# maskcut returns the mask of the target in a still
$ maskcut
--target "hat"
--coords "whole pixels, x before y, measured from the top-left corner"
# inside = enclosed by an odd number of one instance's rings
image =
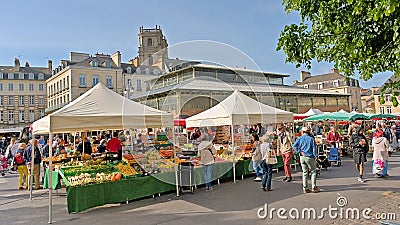
[[[302,131],[305,132],[310,132],[310,131],[309,127],[302,127]]]

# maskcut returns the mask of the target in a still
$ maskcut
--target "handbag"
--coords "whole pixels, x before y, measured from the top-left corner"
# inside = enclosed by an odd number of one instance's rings
[[[273,165],[278,163],[277,157],[274,149],[270,149],[272,150],[269,150],[269,154],[270,153],[268,157],[267,158],[267,164]]]
[[[262,156],[260,148],[260,145],[258,144],[254,152],[254,155],[252,157],[252,161],[254,161],[258,162],[262,161]]]

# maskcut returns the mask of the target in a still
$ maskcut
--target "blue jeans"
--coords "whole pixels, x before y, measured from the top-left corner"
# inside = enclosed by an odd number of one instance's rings
[[[261,164],[264,170],[264,172],[262,180],[262,187],[269,189],[271,188],[272,172],[272,166],[271,164],[267,164],[265,160],[263,160]]]
[[[262,163],[261,163],[258,161],[254,161],[252,162],[253,164],[253,168],[255,172],[256,176],[256,177],[260,177],[260,169],[261,171],[264,175],[264,169],[262,167]]]
[[[211,187],[212,175],[212,170],[213,164],[209,164],[211,165],[203,165],[203,169],[204,173],[205,184],[207,188]]]

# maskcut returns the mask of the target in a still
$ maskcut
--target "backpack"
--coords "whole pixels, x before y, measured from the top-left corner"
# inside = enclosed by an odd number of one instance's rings
[[[23,155],[21,153],[17,153],[15,156],[15,162],[17,165],[21,165],[25,163],[24,162]]]

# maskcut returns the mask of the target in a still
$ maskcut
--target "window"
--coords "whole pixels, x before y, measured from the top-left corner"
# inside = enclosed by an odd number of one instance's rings
[[[3,73],[0,72],[0,79],[4,79]]]
[[[33,122],[34,120],[34,110],[29,110],[29,122]]]
[[[333,80],[333,86],[335,87],[339,87],[339,80],[335,80],[334,82]]]
[[[39,96],[38,99],[38,104],[41,106],[45,105],[44,104],[44,97],[43,96]]]
[[[159,75],[159,71],[155,69],[153,71],[153,75]]]
[[[108,88],[112,88],[112,80],[111,76],[106,76],[106,85]]]
[[[64,89],[67,88],[66,83],[66,78],[63,78],[63,85]]]
[[[14,74],[12,73],[8,73],[8,79],[14,79]]]
[[[127,88],[130,89],[132,88],[132,81],[133,80],[129,79],[127,81]]]
[[[94,60],[91,62],[92,66],[93,67],[98,67],[98,61],[96,60]]]
[[[105,61],[105,66],[106,68],[110,68],[111,67],[111,63],[109,61]]]
[[[380,108],[380,113],[383,114],[385,113],[385,109],[382,105]]]
[[[127,74],[128,72],[129,74],[133,72],[132,71],[131,67],[129,67],[125,70],[127,70]]]
[[[392,96],[389,95],[385,95],[385,100],[386,102],[390,101],[390,97]]]
[[[148,46],[152,46],[153,45],[152,40],[151,38],[148,38],[147,43]]]
[[[8,85],[8,89],[9,91],[13,91],[13,83],[9,83]]]
[[[34,84],[29,84],[29,91],[34,91]]]
[[[24,91],[24,84],[19,84],[19,91]]]
[[[8,118],[9,124],[14,124],[14,112],[12,111],[8,111]]]
[[[149,75],[150,71],[148,68],[146,68],[145,73],[147,75]]]
[[[3,111],[0,111],[0,122],[3,122]]]
[[[40,73],[38,76],[39,81],[40,80],[44,80],[44,74]]]
[[[146,84],[146,91],[150,91],[150,83],[148,81]]]
[[[69,76],[67,76],[66,79],[66,87],[70,88],[69,87]]]
[[[0,83],[0,91],[3,91],[3,85],[4,84]]]
[[[10,106],[14,106],[14,96],[9,96],[8,99],[8,105]]]
[[[84,75],[79,75],[79,87],[86,87],[86,76]]]
[[[20,72],[19,77],[18,79],[23,80],[24,79],[24,75],[25,74],[21,73]]]
[[[24,112],[25,111],[21,110],[19,112],[19,122],[24,122],[25,114],[24,116]]]
[[[303,87],[303,88],[308,89],[309,87],[308,83],[307,85],[306,83]]]
[[[386,110],[388,114],[391,114],[392,112],[392,108],[393,107],[390,106],[386,107]]]
[[[29,96],[29,105],[34,105],[34,99],[35,101],[34,97],[35,96]]]
[[[142,90],[141,80],[137,80],[137,89],[136,87],[137,91],[141,92]]]
[[[30,72],[29,77],[28,79],[33,80],[34,79],[34,75],[35,74],[31,73]]]
[[[39,84],[39,91],[44,91],[44,84]]]
[[[39,118],[43,118],[45,116],[44,111],[45,110],[41,109],[39,111]]]
[[[0,96],[0,106],[3,106],[4,104],[4,96]]]
[[[22,106],[25,104],[24,100],[24,96],[19,96],[19,105]]]
[[[99,80],[99,76],[98,75],[94,75],[92,78],[92,87],[98,84]]]
[[[318,83],[318,88],[319,90],[323,89],[323,83]]]

